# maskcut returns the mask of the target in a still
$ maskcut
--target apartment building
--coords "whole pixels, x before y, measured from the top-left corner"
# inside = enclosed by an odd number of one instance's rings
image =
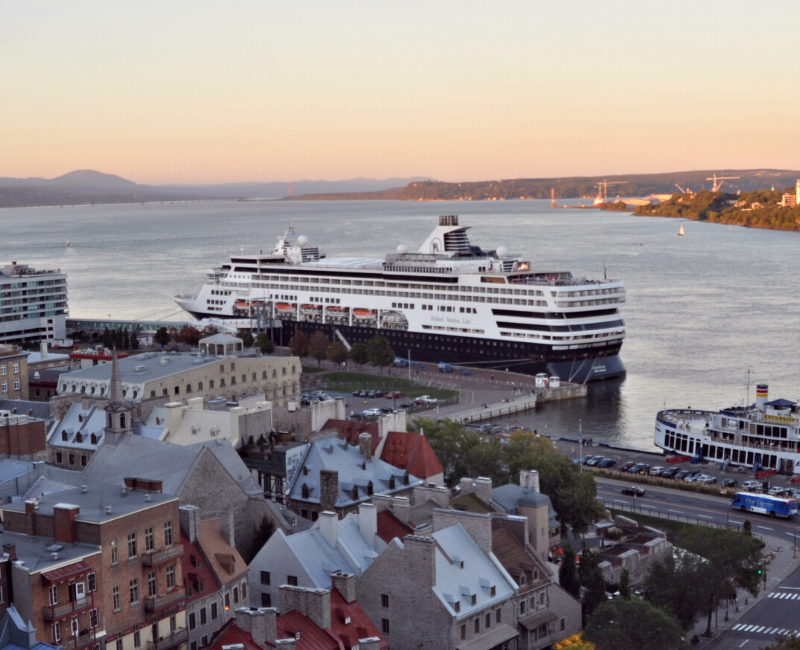
[[[37,270],[14,261],[3,266],[0,272],[0,343],[18,343],[45,340],[66,338],[67,294],[67,276],[59,270]]]
[[[0,344],[0,399],[29,400],[29,392],[27,359],[28,355],[17,346]]]

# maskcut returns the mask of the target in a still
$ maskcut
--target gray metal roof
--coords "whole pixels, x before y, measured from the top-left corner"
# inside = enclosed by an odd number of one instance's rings
[[[50,412],[50,406],[48,402],[43,402],[16,400],[0,399],[0,410],[7,410],[11,411],[15,408],[18,415],[22,415],[30,411],[32,417],[46,421],[52,419]]]
[[[338,472],[339,493],[334,507],[341,508],[369,499],[367,487],[372,482],[373,494],[392,494],[422,483],[420,479],[410,476],[407,486],[403,481],[406,472],[373,456],[368,462],[361,454],[358,447],[350,445],[334,436],[315,441],[311,444],[300,469],[296,474],[290,490],[291,500],[320,503],[320,470],[330,470]],[[305,483],[309,490],[309,499],[302,499],[302,487]],[[353,499],[353,491],[358,486],[359,499]],[[390,489],[390,479],[395,476],[395,487]]]
[[[45,571],[63,566],[100,552],[100,546],[85,544],[74,544],[58,543],[62,548],[57,551],[58,559],[53,559],[52,552],[47,549],[53,544],[53,538],[42,536],[33,537],[17,533],[3,532],[0,536],[0,543],[14,545],[18,561],[24,562],[24,569],[32,573],[41,571]]]
[[[492,490],[492,501],[505,512],[508,514],[518,514],[517,509],[519,505],[533,507],[537,507],[547,505],[553,513],[551,502],[548,496],[529,488],[525,488],[512,483],[510,483]]]
[[[34,465],[31,463],[8,459],[0,460],[0,484],[13,480],[30,472],[33,471]]]
[[[68,447],[76,449],[95,451],[103,442],[105,434],[104,428],[106,415],[104,410],[98,408],[93,404],[84,409],[81,401],[75,401],[70,406],[67,412],[61,420],[55,422],[48,433],[47,440],[49,446]],[[95,444],[91,440],[91,434],[95,434]]]
[[[161,379],[199,366],[203,366],[219,362],[219,357],[200,357],[187,353],[145,353],[118,360],[122,383],[141,383]],[[103,363],[63,375],[64,379],[79,379],[108,381],[111,377],[112,363]]]

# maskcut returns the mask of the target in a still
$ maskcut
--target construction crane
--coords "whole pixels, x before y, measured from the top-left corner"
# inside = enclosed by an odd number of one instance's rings
[[[608,197],[608,187],[613,185],[624,184],[628,183],[628,181],[609,182],[605,180],[596,185],[599,189],[598,197],[594,200],[596,205],[607,201]]]
[[[720,191],[724,180],[729,180],[738,179],[741,177],[717,177],[715,173],[711,178],[705,179],[708,181],[713,181],[712,192],[716,192]]]
[[[689,193],[689,192],[677,184],[675,184],[675,186],[681,193],[685,194]]]

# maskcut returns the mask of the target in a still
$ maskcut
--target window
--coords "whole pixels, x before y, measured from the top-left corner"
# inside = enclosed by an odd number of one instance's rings
[[[207,611],[205,607],[204,607],[200,609],[200,625],[205,625],[207,622]]]
[[[133,558],[137,556],[137,546],[136,533],[131,533],[127,535],[128,557]]]
[[[498,625],[502,622],[502,618],[501,609],[497,609],[495,613],[495,621]]]
[[[260,574],[260,581],[262,585],[270,585],[271,583],[271,577],[270,572],[266,571],[261,571]]]
[[[216,620],[218,616],[218,608],[217,603],[212,603],[210,607],[211,618],[212,620]]]
[[[526,609],[526,602],[527,601],[524,600],[520,601],[520,605],[519,609],[520,615],[523,615],[525,613]]]
[[[169,547],[173,545],[173,531],[172,520],[164,523],[164,540],[165,546]]]
[[[383,608],[388,608],[389,606],[389,595],[387,594],[381,594],[381,604]]]
[[[453,605],[455,613],[459,613],[460,611],[460,602],[458,601],[456,601]]]
[[[85,585],[83,581],[74,583],[74,590],[75,600],[83,600],[86,596]]]
[[[225,372],[224,368],[224,364],[221,364],[220,367],[220,372],[223,373]]]
[[[213,380],[209,380],[209,388],[212,389],[214,388],[214,380],[212,379]]]
[[[389,634],[390,632],[390,628],[389,619],[381,619],[382,625],[382,633],[385,634]]]
[[[53,623],[53,640],[57,643],[61,641],[61,631],[60,622],[57,621]]]
[[[58,604],[58,585],[52,585],[49,589],[49,604],[52,606]]]
[[[196,613],[192,612],[189,615],[189,623],[188,621],[189,630],[194,630],[196,627],[196,619],[195,614]]]
[[[496,597],[496,586],[491,586],[490,591],[490,596],[492,597]]]
[[[168,565],[165,571],[167,589],[171,589],[175,588],[175,565]]]
[[[230,363],[231,367],[231,371],[235,371],[235,363],[233,362]]]
[[[141,646],[141,641],[140,632],[138,624],[137,624],[134,630],[134,647],[136,648],[140,648]]]
[[[203,636],[201,640],[202,642],[202,646],[204,646],[204,647],[208,645],[208,636]]]
[[[192,641],[190,645],[190,650],[197,650],[197,643],[196,641]]]
[[[73,616],[70,620],[70,626],[71,636],[76,637],[78,636],[79,627],[78,622],[78,618]]]
[[[148,595],[151,597],[157,596],[157,576],[156,572],[152,572],[147,575],[148,583]]]
[[[60,464],[63,462],[63,457],[62,452],[56,452],[56,461],[59,465]]]
[[[134,605],[139,603],[139,582],[137,578],[130,581],[129,586],[130,594],[130,604]]]
[[[263,592],[261,594],[261,606],[264,607],[271,607],[271,596],[269,593]]]
[[[114,611],[119,611],[121,608],[121,603],[119,586],[114,586],[112,590],[113,606]]]
[[[81,457],[81,466],[85,467],[87,464],[87,456],[82,454]]]
[[[1,375],[5,376],[7,373],[7,367],[6,365],[2,365],[1,367],[0,365],[0,375]]]
[[[239,601],[239,591],[238,587],[234,587],[233,591],[233,595],[234,605],[238,605]]]
[[[297,576],[287,575],[287,584],[291,586],[298,586],[298,580]]]
[[[471,605],[474,606],[477,604],[477,598],[476,594],[473,594],[471,597]]]
[[[19,363],[14,363],[12,367],[13,367],[13,373],[14,373],[18,374],[20,370],[19,369]]]
[[[466,625],[461,625],[460,628],[460,639],[465,641],[466,637]]]
[[[14,382],[14,389],[16,390],[20,390],[20,381],[19,379],[15,379]]]
[[[200,391],[204,390],[203,389],[203,384],[202,382],[198,382],[197,390]]]
[[[153,527],[149,527],[145,529],[145,552],[150,552],[154,551],[155,547],[154,540],[154,531]]]
[[[89,611],[90,619],[90,627],[94,628],[98,627],[98,609],[94,608]]]
[[[247,597],[247,583],[243,582],[241,586],[241,590],[242,598],[243,601],[246,601]]]
[[[117,546],[116,544],[116,540],[111,540],[110,544],[111,548],[111,565],[115,565],[119,563]]]
[[[117,639],[115,644],[116,648],[116,650],[123,650],[123,640],[121,637]]]
[[[230,611],[230,593],[226,593],[224,597],[224,606],[226,611]]]
[[[74,465],[75,463],[75,454],[71,453],[69,455],[69,463],[70,465]]]
[[[487,628],[487,629],[491,627],[491,618],[492,618],[490,613],[485,614],[485,628]]]
[[[199,593],[203,593],[205,589],[204,586],[205,584],[203,580],[200,580],[197,584],[197,592]]]
[[[474,633],[476,634],[480,633],[480,619],[479,617],[475,619],[474,620]]]

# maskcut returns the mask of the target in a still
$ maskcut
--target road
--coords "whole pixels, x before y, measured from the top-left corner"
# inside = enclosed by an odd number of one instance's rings
[[[689,519],[690,523],[706,523],[722,525],[728,524],[735,528],[741,527],[746,517],[751,521],[753,533],[761,536],[765,535],[783,540],[788,548],[794,548],[795,536],[800,521],[777,518],[731,510],[727,499],[712,496],[648,486],[642,486],[646,492],[645,497],[635,498],[620,493],[626,482],[596,477],[598,498],[608,506],[630,511],[635,507],[635,512],[671,519],[685,521]]]

